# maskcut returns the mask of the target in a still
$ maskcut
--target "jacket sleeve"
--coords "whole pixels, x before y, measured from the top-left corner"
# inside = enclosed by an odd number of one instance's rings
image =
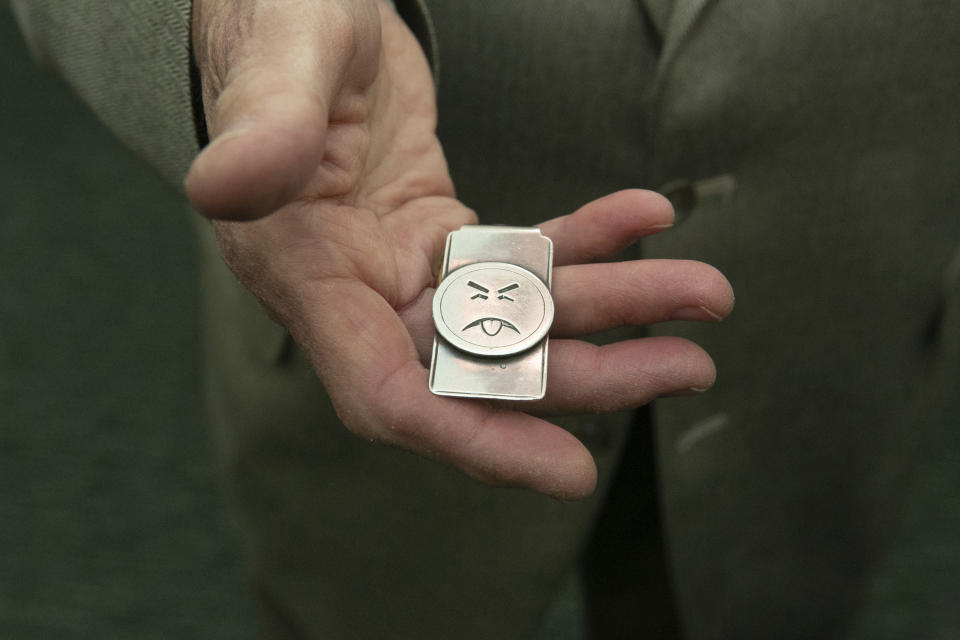
[[[14,13],[36,58],[68,82],[79,95],[122,141],[160,170],[168,180],[179,184],[198,149],[198,122],[202,114],[194,100],[191,84],[190,29],[190,0],[139,0],[135,3],[109,0],[12,0]]]
[[[108,127],[127,145],[153,165],[173,184],[180,184],[200,146],[207,142],[197,69],[192,64],[190,45],[191,0],[139,0],[132,2],[103,0],[12,0],[14,13],[36,59],[67,81]],[[435,40],[423,0],[397,0],[394,5],[419,39],[435,70]]]

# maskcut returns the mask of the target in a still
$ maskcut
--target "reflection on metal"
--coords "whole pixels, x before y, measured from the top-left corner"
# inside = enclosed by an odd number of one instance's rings
[[[536,229],[493,226],[466,226],[448,235],[440,284],[433,300],[433,314],[436,330],[430,376],[430,389],[434,394],[480,398],[539,400],[545,395],[548,333],[553,320],[554,308],[549,287],[552,265],[552,242]]]

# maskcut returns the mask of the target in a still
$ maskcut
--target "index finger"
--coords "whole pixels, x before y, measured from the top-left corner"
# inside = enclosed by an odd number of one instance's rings
[[[672,226],[674,219],[673,207],[666,198],[652,191],[634,189],[617,192],[590,202],[573,213],[549,220],[538,225],[543,234],[551,238],[554,244],[554,262],[556,266],[592,262],[605,259],[628,247],[639,238],[657,233]]]

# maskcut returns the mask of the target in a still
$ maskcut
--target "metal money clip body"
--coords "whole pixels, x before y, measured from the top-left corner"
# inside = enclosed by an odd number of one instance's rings
[[[436,395],[515,400],[535,400],[544,397],[546,389],[548,334],[555,314],[550,292],[553,252],[552,241],[535,228],[522,227],[470,225],[448,234],[440,280],[433,302],[433,319],[436,327],[429,380],[430,390]]]

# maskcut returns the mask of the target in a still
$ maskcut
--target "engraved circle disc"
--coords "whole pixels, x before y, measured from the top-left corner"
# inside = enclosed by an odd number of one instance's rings
[[[536,345],[547,335],[554,317],[554,307],[550,292],[545,283],[533,273],[516,265],[499,262],[483,262],[466,265],[449,273],[440,284],[433,300],[433,318],[438,333],[454,347],[478,356],[505,356],[520,353]]]

